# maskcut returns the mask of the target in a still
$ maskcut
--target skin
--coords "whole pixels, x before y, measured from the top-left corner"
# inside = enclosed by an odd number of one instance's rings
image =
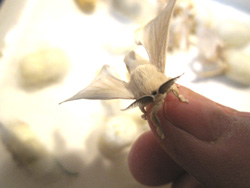
[[[141,183],[150,186],[154,186],[166,184],[172,182],[172,188],[198,188],[202,187],[221,188],[229,188],[234,187],[241,188],[250,187],[250,113],[237,111],[233,109],[220,105],[186,88],[181,87],[179,92],[189,100],[188,104],[181,102],[171,93],[165,98],[163,106],[157,114],[161,122],[165,139],[161,139],[157,133],[156,129],[149,116],[152,106],[147,107],[147,113],[148,121],[152,131],[147,132],[140,136],[133,146],[128,157],[128,162],[130,170],[135,179]]]

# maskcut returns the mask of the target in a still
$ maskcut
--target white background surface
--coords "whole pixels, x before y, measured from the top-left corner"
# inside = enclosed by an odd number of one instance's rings
[[[86,187],[91,188],[144,187],[137,184],[129,174],[124,157],[121,162],[111,163],[103,158],[98,151],[96,144],[98,136],[98,130],[102,127],[104,113],[99,101],[82,100],[64,104],[59,106],[58,103],[71,96],[87,85],[93,78],[97,70],[104,64],[109,64],[116,67],[120,71],[124,70],[123,56],[114,56],[105,51],[103,47],[108,43],[109,39],[113,42],[112,38],[124,39],[129,43],[133,44],[133,30],[138,26],[129,22],[121,22],[110,14],[108,8],[99,9],[92,15],[84,15],[71,0],[28,0],[24,1],[5,0],[4,9],[0,11],[0,45],[3,55],[0,61],[0,121],[5,122],[12,120],[22,120],[30,124],[37,137],[59,160],[67,169],[80,173],[77,177],[69,178],[67,177],[47,187],[68,187],[75,188]],[[169,76],[175,76],[185,72],[179,83],[215,101],[239,110],[250,112],[250,88],[235,83],[222,76],[207,79],[197,80],[190,68],[190,62],[196,53],[194,49],[189,53],[181,52],[177,54],[168,56],[165,73]],[[28,91],[20,87],[17,78],[17,64],[24,54],[37,47],[49,45],[60,47],[66,51],[70,58],[72,65],[70,72],[62,82],[51,85],[45,88]],[[30,177],[21,169],[17,167],[2,144],[0,144],[0,188],[31,188],[44,187],[44,184]],[[243,1],[247,6],[249,7],[249,1]]]

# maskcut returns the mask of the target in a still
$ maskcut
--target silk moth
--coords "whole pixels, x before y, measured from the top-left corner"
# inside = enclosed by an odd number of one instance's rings
[[[162,106],[163,101],[165,97],[169,92],[173,92],[178,99],[183,102],[189,102],[179,92],[175,82],[180,76],[173,78],[168,77],[164,74],[165,70],[165,65],[168,42],[169,25],[175,4],[177,0],[170,0],[166,7],[163,10],[156,18],[152,20],[143,27],[136,30],[135,33],[135,41],[137,45],[142,45],[146,50],[149,57],[149,61],[140,56],[133,51],[129,52],[125,57],[124,61],[130,76],[129,83],[119,79],[112,74],[110,65],[104,65],[99,73],[89,86],[82,90],[72,97],[62,102],[83,99],[98,99],[102,100],[115,99],[136,99],[133,103],[123,110],[126,110],[135,107],[139,107],[143,114],[142,118],[146,119],[146,112],[145,107],[152,103],[154,104],[153,108],[150,114],[150,118],[157,127],[157,132],[162,139],[166,138],[163,133],[160,120],[157,116],[157,112]]]

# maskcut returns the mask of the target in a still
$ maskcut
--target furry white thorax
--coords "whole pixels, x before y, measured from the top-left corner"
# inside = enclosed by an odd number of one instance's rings
[[[164,73],[159,72],[155,66],[151,64],[144,64],[136,67],[131,73],[130,82],[129,80],[128,87],[130,88],[134,95],[136,99],[146,95],[152,95],[152,92],[157,92],[159,88],[162,84],[168,80],[168,79]]]

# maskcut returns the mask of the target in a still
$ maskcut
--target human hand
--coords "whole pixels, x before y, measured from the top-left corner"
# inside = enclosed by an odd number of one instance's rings
[[[172,188],[187,188],[210,187],[223,188],[238,187],[236,188],[250,187],[250,113],[244,112],[240,112],[216,103],[182,86],[179,91],[189,100],[188,104],[181,102],[171,93],[166,97],[162,108],[157,114],[161,122],[163,131],[166,137],[165,139],[161,139],[157,133],[155,125],[149,120],[149,124],[152,131],[147,132],[140,136],[133,146],[129,154],[128,161],[130,170],[135,179],[143,184],[151,186],[162,185],[173,181]],[[147,110],[147,117],[149,118],[150,106]],[[237,100],[237,98],[233,99],[233,95],[231,100]]]

